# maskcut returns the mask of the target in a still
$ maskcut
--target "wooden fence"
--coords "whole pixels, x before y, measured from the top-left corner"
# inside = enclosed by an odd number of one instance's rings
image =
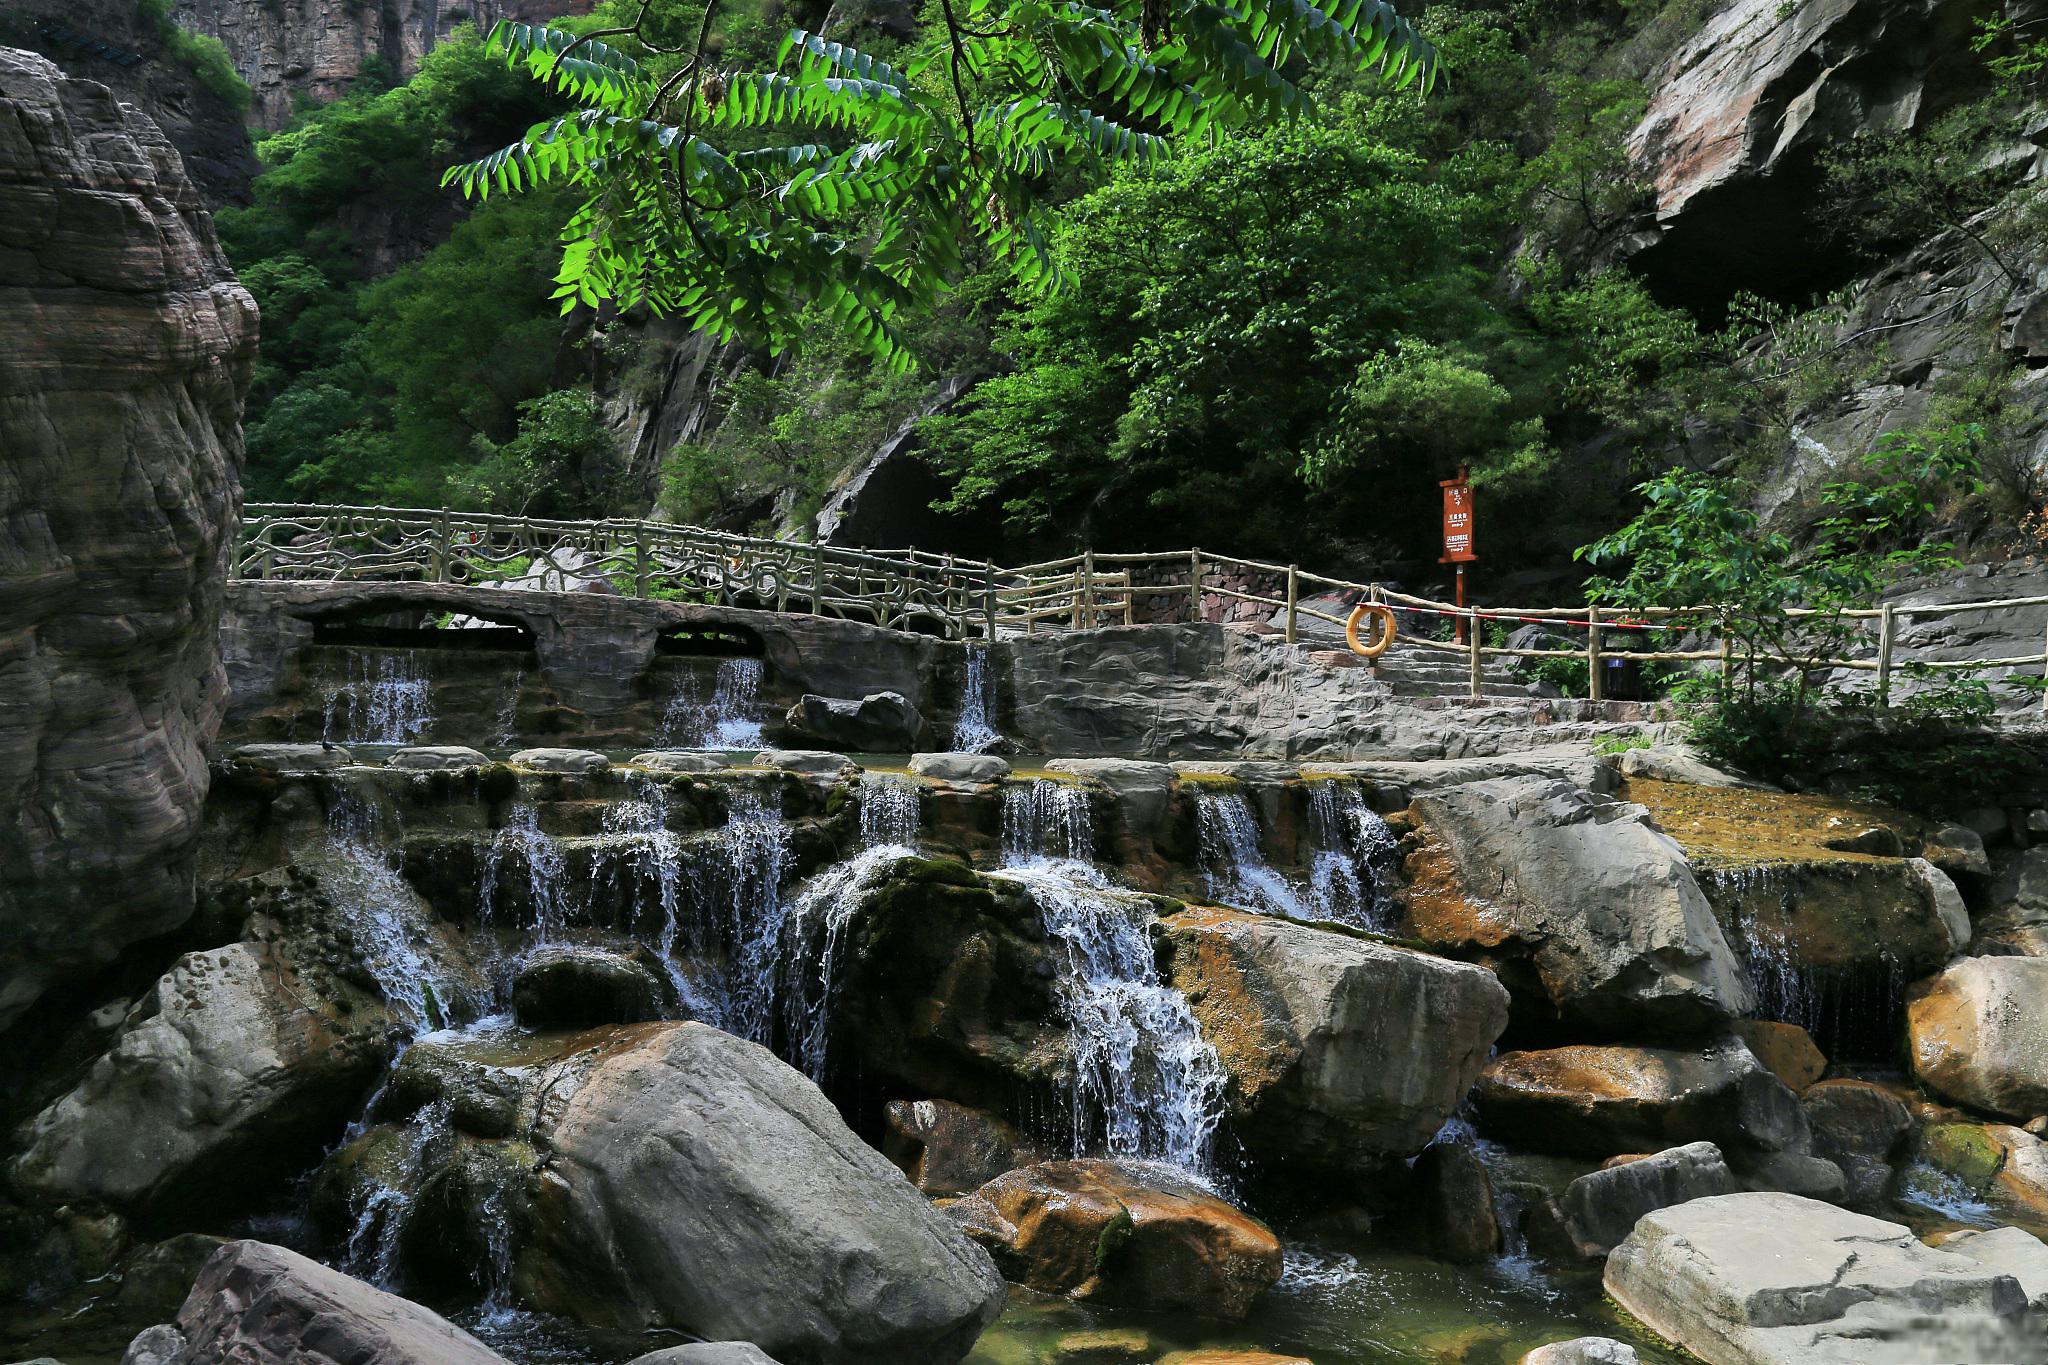
[[[310,580],[392,579],[573,589],[598,578],[630,596],[691,598],[738,606],[864,619],[892,628],[933,629],[953,638],[1138,624],[1151,618],[1139,602],[1186,593],[1189,619],[1205,619],[1210,605],[1243,602],[1264,609],[1285,642],[1340,634],[1349,612],[1324,610],[1317,602],[1373,603],[1463,628],[1463,641],[1403,631],[1397,648],[1461,656],[1475,700],[1489,659],[1583,659],[1589,697],[1604,697],[1607,670],[1615,661],[1714,663],[1726,678],[1734,665],[1870,673],[1880,704],[1889,704],[1900,659],[1899,626],[1908,619],[2043,608],[2040,652],[1986,659],[1915,660],[1913,667],[1944,671],[2036,670],[2044,680],[2042,707],[2048,712],[2048,596],[1912,605],[1892,603],[1835,614],[1792,608],[1791,621],[1827,615],[1855,622],[1866,645],[1851,657],[1759,653],[1738,658],[1726,633],[1711,648],[1686,650],[1633,647],[1647,632],[1697,628],[1714,635],[1718,619],[1697,609],[1533,608],[1467,607],[1282,565],[1193,550],[1150,554],[1081,554],[1015,568],[914,550],[870,551],[742,536],[667,523],[630,520],[575,522],[437,510],[254,504],[246,508],[235,572],[241,577]],[[1585,632],[1583,649],[1487,645],[1485,625],[1503,620]],[[1276,585],[1268,594],[1215,583],[1218,578]]]

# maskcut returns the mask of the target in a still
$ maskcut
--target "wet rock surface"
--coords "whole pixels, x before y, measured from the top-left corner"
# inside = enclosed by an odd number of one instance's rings
[[[1735,1193],[1739,1186],[1717,1147],[1709,1142],[1698,1142],[1605,1167],[1573,1181],[1559,1201],[1564,1220],[1582,1255],[1603,1256],[1625,1240],[1643,1214],[1691,1200]]]
[[[2048,1111],[2048,958],[1967,958],[1912,989],[1906,1003],[1914,1074],[1934,1091],[1974,1108],[2022,1121]]]
[[[1042,1292],[1157,1311],[1177,1311],[1218,1318],[1241,1318],[1258,1295],[1278,1281],[1283,1266],[1279,1241],[1264,1224],[1167,1168],[1109,1161],[1077,1160],[1048,1163],[1008,1172],[947,1209],[978,1243],[989,1248],[1006,1278]]]
[[[155,125],[94,82],[70,78],[43,57],[0,48],[0,218],[0,477],[0,626],[9,642],[0,670],[0,1028],[12,1022],[52,984],[111,962],[124,947],[179,926],[193,912],[195,847],[209,776],[204,753],[228,701],[218,644],[225,572],[239,503],[242,401],[255,355],[257,308],[232,275],[178,155]]]
[[[1526,1002],[1522,1008],[1592,1029],[1696,1033],[1749,1010],[1751,998],[1744,974],[1677,844],[1652,826],[1643,807],[1598,797],[1557,780],[1521,776],[1474,783],[1418,797],[1415,811],[1446,847],[1469,898],[1467,922],[1448,916],[1417,917],[1417,930],[1427,942],[1452,950],[1477,951],[1527,969],[1501,971]]]

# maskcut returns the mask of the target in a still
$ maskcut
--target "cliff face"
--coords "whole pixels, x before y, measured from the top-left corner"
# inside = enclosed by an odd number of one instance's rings
[[[460,25],[472,24],[482,33],[504,18],[533,22],[564,14],[587,14],[595,0],[347,0],[178,0],[177,17],[182,27],[221,39],[255,94],[254,119],[264,127],[277,128],[287,121],[299,96],[325,103],[344,94],[366,59],[383,59],[402,79],[415,72],[422,57]]]
[[[217,636],[226,564],[239,511],[240,415],[257,339],[256,306],[230,273],[193,185],[163,132],[98,84],[72,78],[33,53],[0,48],[0,1028],[56,982],[108,962],[125,946],[176,927],[193,909],[192,845],[208,780],[204,752],[227,700]]]

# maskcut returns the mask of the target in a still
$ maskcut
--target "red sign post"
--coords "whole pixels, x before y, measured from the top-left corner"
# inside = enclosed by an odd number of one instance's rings
[[[1466,604],[1466,584],[1465,565],[1476,560],[1472,495],[1465,466],[1461,464],[1455,478],[1439,482],[1443,492],[1443,552],[1439,562],[1456,565],[1456,604],[1462,609]],[[1467,620],[1461,617],[1457,624],[1457,640],[1466,644]]]

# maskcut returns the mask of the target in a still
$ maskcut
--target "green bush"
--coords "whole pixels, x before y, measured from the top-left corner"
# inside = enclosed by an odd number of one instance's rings
[[[218,39],[186,30],[176,23],[168,0],[138,0],[138,12],[145,21],[155,27],[171,58],[191,71],[201,86],[239,110],[246,110],[253,103],[253,92],[237,71],[224,44]]]

